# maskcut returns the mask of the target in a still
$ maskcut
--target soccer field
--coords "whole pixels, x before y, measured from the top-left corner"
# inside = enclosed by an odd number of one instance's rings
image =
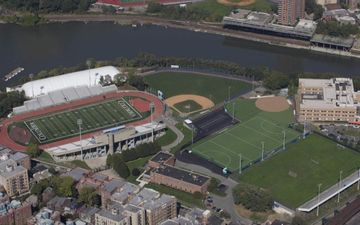
[[[246,167],[261,159],[276,150],[282,148],[285,134],[285,143],[295,139],[300,135],[297,132],[288,128],[288,123],[291,123],[292,113],[290,109],[283,112],[275,113],[264,112],[256,108],[255,101],[249,100],[237,100],[235,108],[242,111],[236,114],[236,115],[241,122],[233,127],[213,137],[208,138],[195,144],[193,148],[193,152],[202,156],[222,166],[226,167],[232,171],[238,170],[240,165],[240,154],[242,159],[242,168]]]
[[[37,140],[41,144],[47,143],[71,137],[79,134],[79,127],[77,123],[77,119],[82,119],[81,129],[83,134],[98,130],[117,126],[141,119],[142,115],[124,99],[111,100],[96,104],[93,104],[46,115],[30,119],[23,122],[32,134]]]
[[[360,154],[349,149],[339,146],[334,142],[318,135],[312,134],[306,139],[294,144],[290,145],[288,150],[280,153],[270,159],[265,161],[250,168],[240,176],[240,181],[255,185],[269,190],[272,194],[275,200],[289,207],[295,208],[316,196],[318,189],[318,184],[322,183],[322,191],[338,182],[340,171],[343,171],[343,178],[349,175],[360,167]]]

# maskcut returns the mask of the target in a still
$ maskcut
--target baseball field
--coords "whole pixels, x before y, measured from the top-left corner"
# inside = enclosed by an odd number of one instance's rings
[[[297,138],[300,135],[295,131],[287,127],[292,121],[292,109],[287,109],[280,112],[269,112],[263,111],[256,106],[256,101],[252,100],[238,99],[234,104],[230,103],[227,107],[228,112],[232,115],[235,109],[234,115],[240,122],[240,123],[214,136],[205,139],[195,144],[193,148],[193,152],[202,156],[216,163],[233,171],[239,170],[240,164],[240,156],[241,158],[241,168],[246,167],[261,159],[276,150],[282,148],[284,141],[286,143]]]
[[[98,130],[117,126],[134,121],[139,120],[143,118],[142,114],[135,109],[130,103],[123,98],[117,99],[67,110],[49,114],[29,119],[22,122],[40,144],[48,143],[77,135],[79,135],[79,131],[78,119],[82,119],[81,130],[83,134]]]
[[[251,86],[250,84],[237,80],[228,79],[191,73],[169,72],[162,72],[146,76],[145,75],[145,80],[153,89],[160,90],[165,94],[165,98],[169,98],[174,96],[187,94],[188,95],[197,95],[205,97],[209,99],[216,104],[228,99],[229,91],[230,89],[230,95],[234,96],[235,95],[250,90]]]
[[[318,184],[322,183],[322,191],[338,182],[340,171],[343,171],[343,177],[349,175],[360,167],[360,154],[351,150],[338,145],[334,142],[318,135],[313,134],[304,140],[299,141],[299,143],[291,144],[287,150],[278,154],[267,160],[250,168],[239,177],[241,181],[267,189],[271,192],[275,200],[289,207],[295,208],[316,196],[318,189]]]

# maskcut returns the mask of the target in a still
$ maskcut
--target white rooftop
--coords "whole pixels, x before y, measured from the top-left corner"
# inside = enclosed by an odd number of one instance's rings
[[[47,93],[52,91],[59,90],[71,87],[84,86],[92,86],[98,84],[102,75],[104,78],[109,75],[112,80],[114,76],[120,73],[118,69],[112,66],[104,66],[106,67],[101,67],[93,69],[74,72],[57,76],[41,79],[28,82],[24,84],[16,90],[24,91],[26,96],[31,97],[35,97],[41,95],[47,94]]]

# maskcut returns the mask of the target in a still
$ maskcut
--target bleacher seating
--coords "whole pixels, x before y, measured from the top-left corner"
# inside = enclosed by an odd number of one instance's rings
[[[113,85],[102,87],[100,84],[95,86],[80,86],[68,88],[51,92],[50,91],[47,95],[43,95],[27,101],[25,101],[23,106],[13,108],[13,114],[19,114],[32,111],[38,110],[44,108],[66,103],[66,102],[70,102],[82,99],[107,93],[117,91],[117,86]]]

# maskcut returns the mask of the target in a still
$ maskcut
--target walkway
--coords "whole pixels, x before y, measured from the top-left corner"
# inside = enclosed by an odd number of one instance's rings
[[[352,174],[341,181],[332,186],[319,194],[319,196],[314,197],[314,198],[300,206],[297,210],[305,212],[309,212],[321,205],[330,199],[348,188],[357,182],[360,182],[360,169],[359,169]]]
[[[175,126],[176,122],[172,119],[171,118],[163,117],[163,120],[168,128],[172,130],[176,135],[176,141],[175,139],[172,143],[168,144],[170,145],[162,146],[162,150],[165,151],[169,151],[173,148],[177,146],[184,138],[184,134]]]

